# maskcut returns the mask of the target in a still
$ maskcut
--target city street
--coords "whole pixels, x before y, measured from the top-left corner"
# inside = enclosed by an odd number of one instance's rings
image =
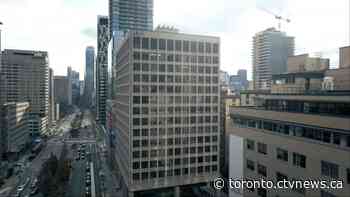
[[[105,146],[103,138],[104,135],[97,132],[101,132],[96,127],[95,121],[90,111],[84,111],[82,117],[81,126],[78,130],[78,135],[73,138],[70,133],[71,128],[71,124],[74,120],[81,113],[77,108],[74,113],[67,116],[57,123],[57,127],[53,131],[46,141],[42,140],[45,145],[36,157],[31,161],[28,160],[28,155],[21,159],[24,163],[23,168],[23,172],[14,177],[1,188],[0,192],[0,197],[17,196],[21,197],[34,196],[42,196],[37,194],[30,194],[33,190],[32,185],[39,173],[44,163],[53,153],[58,159],[65,143],[68,149],[68,158],[72,159],[71,166],[71,173],[68,185],[67,197],[95,197],[122,197],[122,194],[115,188],[119,188],[119,180],[110,170],[103,152]],[[96,141],[96,136],[100,136],[101,140]],[[19,189],[20,186],[24,188]]]

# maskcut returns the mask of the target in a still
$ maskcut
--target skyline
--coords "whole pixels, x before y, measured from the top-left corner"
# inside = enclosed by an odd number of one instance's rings
[[[274,17],[259,8],[264,8],[281,15],[290,18],[292,22],[287,25],[282,22],[282,30],[295,37],[296,54],[324,51],[323,57],[331,58],[331,65],[336,66],[338,59],[338,48],[350,44],[349,19],[350,2],[346,0],[340,0],[335,3],[328,1],[321,2],[314,0],[305,2],[288,0],[279,1],[275,0],[264,1],[260,0],[252,0],[233,2],[226,0],[219,0],[214,2],[209,0],[199,4],[197,0],[188,1],[182,0],[176,1],[154,0],[154,26],[161,24],[173,25],[178,28],[184,33],[213,35],[221,37],[221,70],[227,71],[231,74],[235,74],[238,69],[248,69],[248,79],[251,79],[251,72],[252,68],[251,61],[252,37],[258,32],[277,25]],[[92,45],[96,47],[96,37],[97,15],[108,15],[108,1],[94,0],[52,0],[48,2],[44,0],[3,0],[0,4],[0,21],[4,23],[2,27],[2,49],[15,49],[44,50],[49,52],[50,67],[54,69],[55,75],[61,75],[66,73],[66,68],[70,66],[81,73],[81,80],[84,75],[85,61],[85,46]],[[59,37],[63,37],[68,42],[63,42]],[[322,14],[327,11],[327,15]]]

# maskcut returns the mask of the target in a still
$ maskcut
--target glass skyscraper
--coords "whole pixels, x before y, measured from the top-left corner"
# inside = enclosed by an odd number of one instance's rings
[[[153,28],[153,0],[109,0],[109,7],[110,29],[110,33],[119,31],[124,32],[131,30],[142,31],[151,31]]]

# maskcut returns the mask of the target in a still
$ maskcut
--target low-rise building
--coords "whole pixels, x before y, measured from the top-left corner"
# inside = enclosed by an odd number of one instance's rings
[[[30,106],[28,102],[15,103],[13,102],[11,103],[6,103],[0,106],[0,156],[10,157],[12,154],[16,154],[24,149],[26,145],[30,142],[29,121],[29,116]]]

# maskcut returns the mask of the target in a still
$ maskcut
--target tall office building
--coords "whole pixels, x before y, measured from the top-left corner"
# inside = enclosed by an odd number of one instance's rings
[[[287,61],[288,57],[294,55],[294,37],[290,37],[286,35],[286,33],[279,31],[274,28],[270,28],[256,34],[253,38],[253,53],[252,55],[253,73],[254,89],[268,89],[271,87],[272,75],[275,74],[279,74],[283,73],[287,71]]]
[[[288,69],[292,72],[274,75],[270,93],[261,91],[249,97],[255,101],[250,107],[233,107],[230,111],[230,115],[227,119],[227,132],[241,139],[241,147],[244,151],[231,156],[231,160],[238,165],[230,167],[232,171],[237,171],[238,166],[242,166],[243,178],[250,180],[271,180],[276,182],[286,180],[325,180],[329,185],[331,180],[342,181],[343,188],[331,189],[325,187],[309,189],[305,188],[267,189],[261,188],[243,190],[243,196],[250,197],[260,196],[265,197],[286,196],[284,197],[317,196],[324,197],[347,196],[350,192],[350,95],[349,91],[350,87],[347,81],[349,75],[343,75],[344,71],[349,74],[350,68],[345,68],[325,70],[322,59],[317,60],[320,64],[311,64],[315,59],[303,55],[290,58]],[[334,90],[323,89],[324,83],[333,77],[339,80],[333,82]]]
[[[69,78],[65,76],[54,76],[54,92],[55,102],[60,104],[62,108],[62,106],[68,107],[70,102],[69,96],[70,94],[69,90],[70,82]]]
[[[80,97],[80,93],[79,76],[79,72],[75,71],[69,66],[67,69],[67,76],[70,84],[68,88],[69,96],[69,105],[76,104],[78,104]]]
[[[86,106],[92,106],[93,104],[95,88],[94,72],[95,60],[95,51],[94,47],[90,46],[88,46],[85,53],[86,59],[85,77],[84,82],[85,82],[84,91],[84,102]]]
[[[52,68],[50,68],[49,71],[49,79],[48,77],[49,85],[49,110],[48,117],[49,127],[51,128],[55,122],[55,112],[54,114],[55,109],[54,86],[54,72]]]
[[[116,160],[125,184],[129,192],[129,197],[143,195],[155,196],[162,193],[173,193],[176,197],[180,196],[184,189],[193,184],[209,183],[219,176],[219,146],[220,142],[219,131],[220,122],[219,117],[219,102],[220,98],[219,81],[219,60],[220,56],[219,49],[220,41],[218,37],[182,34],[172,29],[159,29],[153,32],[131,32],[121,47],[117,55],[116,80],[116,88],[115,105],[113,111],[115,120],[112,126],[116,128],[115,146]]]
[[[73,75],[73,71],[71,67],[69,66],[67,69],[67,73],[68,85],[67,89],[68,93],[68,105],[72,105],[72,89]]]
[[[4,50],[2,58],[2,71],[5,77],[5,79],[0,88],[4,93],[1,100],[5,102],[29,102],[31,111],[30,112],[30,131],[34,134],[43,133],[47,132],[49,107],[49,83],[48,79],[49,75],[48,56],[47,52],[39,51],[15,50]]]
[[[107,97],[108,89],[107,91],[108,79],[108,44],[109,40],[108,17],[106,16],[98,16],[97,33],[97,47],[96,70],[96,96],[97,120],[101,125],[105,126],[106,122],[106,105]]]

